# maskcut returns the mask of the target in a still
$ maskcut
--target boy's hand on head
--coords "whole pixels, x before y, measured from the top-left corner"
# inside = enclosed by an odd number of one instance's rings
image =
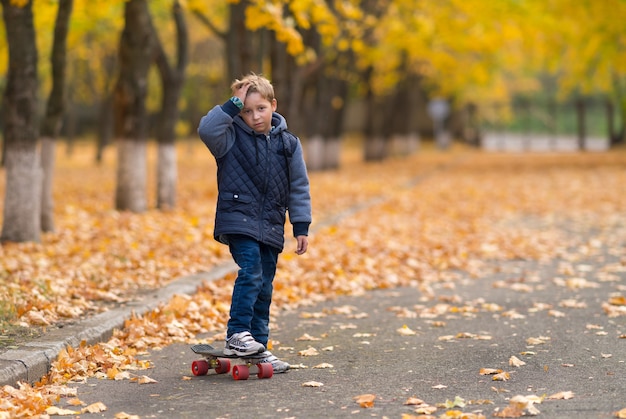
[[[250,83],[246,82],[247,83],[242,83],[238,86],[237,87],[233,94],[235,96],[239,98],[243,102],[245,102],[246,97],[248,90],[251,85]]]
[[[297,245],[296,254],[300,255],[304,254],[307,250],[308,246],[308,237],[303,235],[296,237],[297,241]]]

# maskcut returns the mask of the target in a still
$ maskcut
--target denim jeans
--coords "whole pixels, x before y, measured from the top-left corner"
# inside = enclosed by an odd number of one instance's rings
[[[280,249],[262,243],[250,237],[243,235],[228,235],[228,241],[230,252],[235,262],[240,267],[234,286],[228,324],[227,337],[240,332],[249,331],[256,341],[267,346],[269,334],[270,308],[273,290],[273,281]]]

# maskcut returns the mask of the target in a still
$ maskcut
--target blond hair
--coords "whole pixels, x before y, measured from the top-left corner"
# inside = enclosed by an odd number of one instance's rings
[[[231,84],[231,89],[233,93],[241,87],[244,83],[250,83],[250,86],[247,92],[248,95],[254,92],[258,92],[265,100],[271,101],[275,98],[274,89],[270,81],[266,78],[260,75],[253,73],[251,73],[245,76],[241,80],[237,79]]]

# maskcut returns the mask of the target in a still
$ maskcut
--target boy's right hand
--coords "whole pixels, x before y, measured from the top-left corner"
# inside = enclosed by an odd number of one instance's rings
[[[241,103],[245,103],[246,96],[249,88],[251,84],[247,82],[245,82],[238,86],[234,92],[233,91],[233,96],[237,97],[243,102]]]

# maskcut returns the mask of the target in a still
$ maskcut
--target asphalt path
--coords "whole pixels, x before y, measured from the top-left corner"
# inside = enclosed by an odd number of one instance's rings
[[[190,364],[198,358],[187,345],[175,344],[147,354],[155,368],[133,373],[150,377],[157,382],[143,385],[129,380],[117,381],[92,379],[76,385],[79,399],[87,404],[102,402],[107,408],[105,412],[83,416],[113,418],[123,413],[144,418],[283,418],[399,417],[417,414],[418,405],[406,403],[417,398],[429,406],[438,407],[432,418],[455,410],[490,417],[508,407],[515,396],[535,396],[538,418],[612,418],[615,412],[626,407],[626,316],[609,317],[603,308],[611,296],[623,291],[626,284],[626,256],[623,248],[579,260],[524,261],[492,262],[478,279],[462,273],[451,274],[451,279],[433,285],[435,298],[428,299],[417,287],[371,291],[362,295],[342,297],[295,311],[277,313],[271,336],[276,342],[273,352],[298,368],[268,379],[235,380],[228,374],[193,377]],[[313,347],[317,355],[304,356]]]

